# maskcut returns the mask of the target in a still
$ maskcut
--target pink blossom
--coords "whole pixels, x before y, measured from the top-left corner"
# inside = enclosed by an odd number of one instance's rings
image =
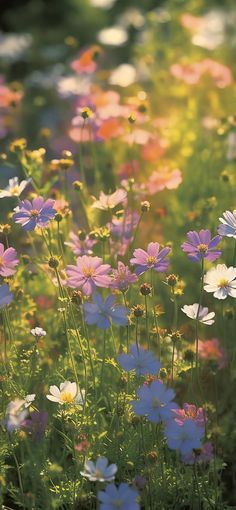
[[[0,275],[4,277],[7,277],[12,275],[16,272],[15,266],[19,263],[19,259],[17,258],[17,254],[15,249],[11,247],[4,250],[4,246],[1,242],[0,245]]]
[[[123,189],[117,189],[114,193],[106,195],[103,191],[101,191],[99,196],[99,200],[95,200],[95,201],[91,207],[96,208],[102,210],[109,210],[115,208],[118,204],[122,203],[126,200],[127,196],[127,192]]]
[[[199,340],[199,357],[206,360],[213,360],[217,361],[219,368],[224,368],[226,364],[227,359],[226,352],[221,346],[218,339],[217,338],[213,338],[213,339],[203,341]]]
[[[175,169],[171,170],[171,169],[167,167],[163,167],[153,172],[144,186],[151,195],[153,195],[158,192],[166,188],[169,189],[176,189],[181,184],[182,180],[182,175],[180,169]]]
[[[110,264],[103,264],[101,258],[84,255],[77,258],[76,265],[68,265],[66,268],[66,272],[68,277],[67,282],[68,286],[73,288],[77,288],[81,287],[84,294],[87,295],[91,295],[97,287],[106,287],[106,288],[110,286],[111,278],[108,274],[111,268]]]
[[[175,421],[180,425],[182,425],[183,424],[185,420],[190,419],[194,420],[199,427],[204,427],[207,419],[204,411],[202,407],[198,408],[193,404],[184,403],[183,409],[173,409],[174,417]]]
[[[90,255],[92,254],[92,250],[91,248],[95,245],[97,241],[95,240],[90,239],[88,235],[86,235],[85,239],[80,239],[78,235],[77,236],[74,232],[70,232],[69,235],[69,241],[68,241],[64,243],[65,245],[70,247],[75,255]]]
[[[119,261],[118,262],[118,268],[112,272],[111,277],[111,282],[110,287],[114,289],[118,289],[122,291],[128,288],[130,284],[135,283],[138,279],[136,274],[132,273],[128,267],[123,262]]]

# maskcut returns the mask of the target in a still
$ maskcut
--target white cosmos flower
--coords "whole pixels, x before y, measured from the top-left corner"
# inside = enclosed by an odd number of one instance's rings
[[[215,313],[213,312],[208,313],[208,309],[209,308],[200,306],[200,308],[198,303],[195,303],[191,305],[184,305],[181,309],[188,317],[195,320],[197,319],[202,323],[208,325],[212,325],[214,322]]]
[[[31,180],[32,179],[24,180],[19,183],[18,177],[15,177],[11,179],[10,178],[8,186],[5,189],[1,190],[0,191],[0,198],[10,197],[14,196],[19,197],[28,184]]]
[[[109,482],[114,480],[116,472],[117,472],[117,466],[116,464],[112,464],[108,465],[108,459],[105,457],[99,457],[95,463],[89,460],[86,460],[84,466],[84,471],[80,472],[81,475],[89,479],[90,481]]]
[[[128,33],[123,27],[118,25],[115,25],[110,27],[100,30],[97,37],[99,42],[102,44],[106,45],[115,46],[120,46],[127,42],[128,38]]]
[[[126,87],[134,83],[137,79],[137,72],[135,67],[134,66],[130,64],[125,63],[120,65],[112,71],[108,80],[111,85],[117,85],[122,87]]]
[[[24,407],[27,408],[28,408],[35,399],[36,394],[30,394],[26,395],[26,396],[24,400]]]
[[[78,391],[76,382],[65,381],[61,383],[59,389],[57,386],[53,385],[49,387],[50,394],[45,395],[50,401],[58,403],[62,405],[67,403],[72,404],[83,405],[85,397],[85,391],[83,390],[80,392]]]
[[[42,337],[46,335],[46,331],[42,330],[44,329],[40,327],[36,327],[33,329],[31,329],[31,334],[36,337]]]
[[[28,414],[28,412],[25,408],[25,400],[21,399],[15,399],[8,404],[6,411],[6,416],[2,423],[3,423],[9,432],[13,432],[12,431],[20,428],[23,422]]]
[[[219,218],[220,222],[223,224],[218,226],[218,233],[223,236],[232,237],[236,240],[236,210],[232,211],[234,212],[229,211],[225,211],[223,214],[223,218]]]
[[[219,299],[226,299],[228,295],[232,297],[236,298],[236,268],[232,267],[228,267],[224,264],[218,264],[215,268],[211,268],[206,274],[204,278],[204,288],[206,292],[213,293],[213,296]]]

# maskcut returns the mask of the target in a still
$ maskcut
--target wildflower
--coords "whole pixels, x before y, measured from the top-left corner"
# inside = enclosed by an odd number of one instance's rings
[[[193,262],[197,262],[205,258],[210,261],[214,261],[221,255],[221,251],[215,249],[221,240],[221,236],[217,235],[211,239],[211,234],[209,230],[200,230],[200,232],[192,231],[187,233],[188,242],[184,242],[181,246],[182,250],[188,254],[188,258]]]
[[[135,414],[143,416],[147,416],[148,420],[154,423],[158,423],[161,421],[166,421],[172,417],[172,409],[179,407],[172,401],[175,396],[175,394],[173,390],[166,387],[164,383],[163,383],[158,380],[154,380],[150,385],[143,385],[137,392],[140,399],[141,400],[133,401],[131,403]]]
[[[219,218],[220,222],[223,224],[218,226],[218,233],[222,236],[232,237],[236,239],[236,210],[232,211],[234,212],[229,211],[225,211],[223,214],[223,218]]]
[[[15,197],[19,197],[29,183],[30,181],[30,179],[21,181],[20,184],[18,177],[15,177],[11,179],[10,178],[8,186],[5,189],[1,190],[0,191],[0,198],[10,197],[14,196]]]
[[[140,505],[138,502],[138,493],[135,489],[130,487],[127,483],[121,483],[118,487],[114,484],[107,485],[104,491],[98,491],[98,499],[100,503],[100,510],[112,510],[116,509],[123,510],[140,510]]]
[[[218,365],[219,368],[223,368],[226,364],[227,358],[225,349],[223,349],[220,345],[219,341],[216,337],[212,339],[203,341],[199,340],[199,357],[202,359],[209,360],[213,360],[217,361]]]
[[[145,251],[142,249],[135,249],[133,255],[135,256],[129,261],[136,266],[135,271],[138,276],[142,274],[149,269],[153,269],[156,271],[161,272],[165,271],[168,267],[168,262],[164,260],[166,256],[170,251],[170,247],[166,247],[160,250],[160,244],[152,242],[148,244],[147,251]]]
[[[32,438],[34,440],[39,441],[43,438],[46,428],[48,420],[48,413],[45,411],[33,411],[29,416],[29,417],[24,420],[22,424],[23,427],[26,428],[29,434]]]
[[[115,475],[117,471],[117,466],[116,464],[112,464],[108,465],[108,459],[105,457],[99,457],[95,463],[89,460],[86,460],[84,466],[84,471],[80,472],[81,475],[89,479],[90,481],[109,482],[113,481],[115,477]]]
[[[176,189],[181,184],[182,180],[182,175],[180,169],[171,169],[167,167],[164,167],[157,170],[159,171],[153,171],[148,180],[143,186],[151,196],[158,192],[166,188],[169,189]]]
[[[13,294],[10,292],[8,284],[4,284],[0,286],[0,309],[9,304],[13,299]]]
[[[61,383],[59,388],[54,385],[49,387],[50,394],[47,394],[46,396],[48,400],[58,403],[62,405],[67,403],[70,404],[83,405],[85,395],[85,391],[83,390],[79,393],[76,382],[65,381]]]
[[[209,441],[200,446],[202,447],[198,449],[194,448],[192,451],[187,454],[182,454],[181,458],[184,463],[187,464],[192,465],[196,463],[203,462],[209,462],[214,456],[213,447],[212,443]]]
[[[198,408],[193,404],[184,403],[183,408],[184,409],[173,409],[174,416],[174,420],[180,425],[182,425],[186,419],[191,419],[195,421],[197,425],[201,426],[199,427],[204,427],[207,420],[205,413],[203,408]]]
[[[8,404],[6,411],[6,416],[3,422],[9,432],[11,432],[14,430],[21,428],[22,424],[28,413],[28,412],[25,408],[24,403],[25,405],[25,400],[21,399],[15,399]]]
[[[139,289],[141,294],[144,296],[150,295],[152,291],[152,287],[151,285],[147,283],[142,283],[144,284],[141,284]]]
[[[0,275],[4,277],[8,277],[13,275],[16,271],[15,266],[19,263],[19,259],[17,258],[17,254],[15,249],[11,247],[4,250],[4,246],[1,242],[0,245]]]
[[[160,367],[160,363],[155,357],[152,352],[136,346],[136,344],[132,344],[130,348],[130,354],[121,353],[117,358],[118,362],[124,370],[128,372],[135,369],[136,375],[155,374],[159,372]]]
[[[114,289],[118,289],[122,291],[128,288],[130,284],[135,283],[137,280],[137,276],[129,270],[128,266],[125,266],[124,262],[118,261],[118,266],[117,270],[113,270],[112,274],[111,275],[111,280],[110,287]]]
[[[96,324],[99,328],[104,329],[109,328],[112,322],[121,326],[126,326],[128,323],[127,315],[129,310],[124,306],[120,305],[114,305],[115,298],[112,294],[108,296],[104,302],[99,294],[95,293],[93,297],[93,303],[84,303],[83,307],[85,314],[85,320],[87,324],[91,325]]]
[[[77,257],[76,265],[69,265],[66,267],[66,271],[68,278],[67,283],[70,287],[75,288],[81,287],[84,294],[87,295],[91,295],[97,287],[109,287],[111,281],[111,277],[107,275],[111,268],[110,264],[103,264],[101,258],[84,255],[81,257]]]
[[[184,455],[190,453],[194,447],[197,449],[201,447],[201,440],[204,434],[204,430],[201,426],[200,428],[194,419],[187,419],[180,425],[174,420],[168,422],[165,428],[165,435],[167,439],[167,444],[170,449],[178,450]]]
[[[75,255],[79,256],[86,255],[90,255],[92,254],[92,250],[91,248],[96,244],[96,240],[92,240],[89,236],[85,234],[83,237],[81,233],[80,232],[77,236],[74,232],[70,232],[69,235],[69,241],[68,241],[64,243],[65,245],[70,247]]]
[[[33,394],[30,394],[26,395],[26,396],[24,400],[24,407],[27,408],[28,408],[35,399],[35,396],[37,395]]]
[[[96,208],[102,210],[110,210],[114,208],[119,204],[124,202],[126,200],[127,196],[127,192],[123,189],[117,189],[114,193],[106,195],[101,191],[99,196],[99,200],[95,200],[92,206],[94,208]]]
[[[97,57],[101,51],[100,47],[96,45],[95,45],[88,48],[82,50],[80,54],[78,59],[74,60],[71,64],[71,68],[77,73],[83,73],[87,74],[94,73],[97,67],[97,61],[96,63]]]
[[[22,224],[23,229],[29,231],[34,230],[37,226],[42,228],[47,226],[51,219],[53,219],[57,211],[53,208],[54,204],[54,200],[50,199],[44,201],[43,197],[39,196],[33,199],[32,203],[28,200],[21,201],[19,206],[14,209],[15,213],[13,216],[14,222]]]
[[[184,305],[181,309],[188,317],[195,320],[199,320],[202,323],[208,325],[212,325],[214,322],[215,313],[213,312],[208,313],[208,308],[206,307],[199,306],[198,302],[193,304],[191,305]]]
[[[211,268],[204,277],[204,290],[207,292],[213,292],[213,296],[219,299],[225,299],[229,296],[236,298],[236,268],[232,267],[232,266],[228,268],[225,264],[218,264],[215,268]]]

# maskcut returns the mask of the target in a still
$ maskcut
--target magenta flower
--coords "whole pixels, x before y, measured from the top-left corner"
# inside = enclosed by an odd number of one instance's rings
[[[42,228],[47,226],[51,219],[53,219],[57,211],[53,208],[55,201],[51,199],[44,201],[43,197],[38,196],[31,202],[28,200],[21,201],[19,206],[14,209],[15,213],[13,216],[14,222],[21,224],[24,230],[29,231],[34,230],[37,226]]]
[[[15,267],[19,262],[16,251],[15,249],[11,247],[4,250],[4,246],[1,242],[0,245],[0,275],[4,277],[7,277],[12,275],[16,272]]]
[[[91,240],[87,234],[85,238],[86,239],[80,239],[78,235],[77,236],[74,232],[70,232],[69,235],[69,241],[68,241],[64,243],[65,245],[70,247],[75,255],[81,255],[79,256],[86,255],[90,255],[92,254],[92,250],[91,248],[95,245],[97,241],[92,239]]]
[[[81,287],[84,294],[87,295],[91,295],[97,287],[109,287],[111,282],[111,277],[107,275],[112,267],[108,264],[103,264],[101,258],[84,255],[77,258],[76,266],[74,265],[68,265],[66,268],[66,272],[68,276],[67,283],[70,287],[75,288]]]
[[[205,413],[203,408],[198,408],[193,404],[184,403],[183,408],[184,409],[173,409],[172,411],[174,414],[174,419],[179,425],[183,424],[185,420],[190,419],[194,420],[198,426],[203,427],[205,427],[205,424],[207,420]]]
[[[137,280],[137,275],[131,272],[129,268],[124,263],[120,261],[118,261],[118,268],[112,272],[111,276],[111,280],[110,287],[114,289],[118,289],[121,291],[123,291],[128,288],[130,284],[135,283]]]
[[[145,251],[142,249],[135,249],[133,255],[135,256],[129,261],[136,266],[135,271],[138,276],[142,274],[149,269],[154,269],[155,271],[162,272],[166,271],[168,267],[168,261],[164,260],[166,256],[170,251],[170,247],[166,247],[160,250],[160,244],[152,242],[148,244],[147,251]]]
[[[208,230],[200,230],[199,232],[193,231],[189,231],[187,234],[188,241],[183,243],[181,246],[182,250],[187,253],[190,260],[194,262],[197,262],[205,258],[210,261],[213,261],[220,257],[221,251],[214,248],[221,242],[221,237],[219,234],[211,239],[211,232]]]

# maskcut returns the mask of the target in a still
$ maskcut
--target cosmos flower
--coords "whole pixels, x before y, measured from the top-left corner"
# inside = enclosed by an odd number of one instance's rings
[[[180,309],[190,318],[196,320],[206,325],[212,325],[214,322],[215,313],[213,312],[208,313],[208,308],[206,307],[199,306],[198,302],[193,304],[191,305],[185,305]]]
[[[232,212],[227,210],[223,213],[223,217],[219,219],[222,224],[218,226],[218,233],[222,236],[232,237],[236,240],[236,209]]]
[[[71,67],[75,72],[80,73],[91,74],[95,72],[97,67],[97,57],[99,54],[101,50],[99,46],[95,45],[88,48],[82,50],[80,54],[78,59],[77,59],[73,61],[72,60]]]
[[[43,197],[38,196],[31,202],[28,200],[21,201],[19,206],[14,209],[15,213],[13,216],[14,222],[21,224],[24,230],[29,231],[34,230],[37,226],[43,228],[49,224],[50,220],[54,218],[56,211],[53,207],[54,205],[54,200],[50,199],[44,201]]]
[[[109,482],[113,481],[115,477],[115,475],[117,471],[117,466],[116,464],[112,464],[108,465],[108,459],[105,457],[99,457],[95,463],[90,460],[86,460],[84,466],[84,471],[81,471],[80,474],[85,477],[89,479],[90,481]]]
[[[32,439],[36,441],[40,441],[43,437],[44,436],[48,420],[48,413],[45,411],[34,411],[22,422],[22,427],[26,429],[30,436],[32,436]]]
[[[197,262],[205,258],[210,261],[213,261],[220,257],[222,251],[214,249],[221,240],[221,236],[217,235],[211,239],[211,234],[209,230],[200,230],[200,232],[193,231],[189,231],[187,234],[188,242],[184,242],[181,246],[182,250],[188,254],[188,258],[193,262]]]
[[[111,230],[112,235],[117,238],[123,238],[127,240],[131,240],[135,227],[136,227],[138,222],[139,216],[137,212],[128,210],[124,216],[118,218],[113,216],[111,224],[109,226]]]
[[[135,369],[136,375],[154,374],[152,375],[158,374],[160,367],[160,363],[153,354],[152,352],[137,346],[136,344],[132,344],[130,348],[130,354],[121,353],[117,358],[118,362],[124,370],[128,372]]]
[[[191,453],[193,449],[199,449],[201,446],[201,441],[204,435],[204,428],[198,426],[195,420],[191,419],[186,419],[180,426],[175,420],[167,422],[165,429],[165,435],[167,439],[167,444],[170,449],[178,450],[184,455]]]
[[[224,264],[218,264],[215,268],[211,268],[204,277],[204,290],[209,293],[213,293],[213,296],[219,299],[225,299],[229,296],[236,298],[236,268],[232,267],[228,267]]]
[[[64,243],[65,245],[70,247],[75,255],[79,256],[86,255],[90,255],[92,254],[92,250],[91,248],[95,245],[97,241],[92,239],[91,240],[87,234],[84,239],[80,239],[78,235],[77,236],[74,232],[70,232],[69,235],[69,241],[68,241]]]
[[[92,205],[93,208],[96,208],[102,210],[110,210],[114,208],[119,204],[124,202],[126,200],[127,196],[127,192],[123,189],[117,189],[114,193],[106,195],[103,191],[101,191],[99,196],[99,200],[95,200],[95,201]]]
[[[14,430],[21,428],[22,425],[25,419],[28,414],[28,410],[25,407],[25,400],[21,399],[15,399],[8,404],[6,411],[6,416],[3,422],[4,425],[9,432],[11,432]]]
[[[9,304],[13,299],[13,294],[10,292],[8,284],[4,284],[0,286],[0,309]]]
[[[199,463],[208,462],[213,459],[214,455],[213,444],[209,441],[208,441],[201,446],[201,448],[192,450],[192,451],[187,454],[182,454],[181,459],[185,464],[194,465],[192,464]]]
[[[35,399],[35,396],[37,395],[33,394],[28,394],[24,399],[24,407],[26,408],[30,407],[30,406]]]
[[[10,197],[15,196],[15,197],[19,197],[31,180],[31,179],[21,181],[20,184],[18,177],[14,177],[9,180],[9,184],[5,189],[1,190],[0,191],[0,198]]]
[[[171,169],[167,167],[157,169],[159,170],[152,172],[147,182],[142,186],[150,195],[154,195],[156,193],[161,191],[166,188],[167,189],[176,189],[181,184],[182,180],[182,175],[180,169]]]
[[[121,326],[126,326],[128,323],[127,314],[128,316],[128,310],[125,306],[121,305],[114,305],[115,296],[111,295],[108,296],[104,302],[102,298],[99,294],[95,293],[93,296],[93,303],[84,303],[83,307],[85,314],[85,320],[87,324],[92,325],[96,324],[99,328],[104,329],[109,328],[112,322]]]
[[[130,487],[127,483],[121,483],[118,487],[114,484],[107,485],[104,491],[98,491],[98,499],[100,503],[100,510],[112,510],[116,509],[123,510],[140,510],[140,505],[138,502],[138,493],[135,489]]]
[[[17,258],[17,254],[15,249],[11,247],[4,250],[4,246],[1,242],[0,245],[0,275],[4,277],[8,277],[13,275],[16,271],[15,266],[19,263],[19,259]]]
[[[217,338],[213,338],[213,339],[203,341],[199,340],[198,349],[199,347],[199,357],[202,359],[209,360],[213,360],[217,361],[219,369],[220,368],[224,368],[226,364],[227,358],[226,351],[222,348],[218,339]]]
[[[134,256],[130,261],[130,263],[136,266],[135,271],[138,276],[142,274],[149,269],[154,269],[155,271],[162,272],[166,271],[168,267],[168,263],[165,259],[166,255],[170,252],[170,248],[166,247],[160,250],[160,244],[152,242],[148,244],[147,251],[145,251],[142,249],[135,249],[133,254]]]
[[[75,288],[82,287],[82,292],[86,295],[91,295],[97,287],[109,287],[111,281],[111,277],[107,275],[111,268],[110,264],[103,264],[102,258],[84,255],[81,257],[77,257],[76,265],[69,265],[66,267],[66,271],[68,278],[67,283],[70,287]]]
[[[83,389],[80,393],[78,390],[76,382],[65,381],[60,384],[60,388],[54,385],[49,387],[50,394],[46,395],[47,399],[53,402],[59,403],[60,405],[67,404],[74,404],[82,406],[84,403],[85,396],[85,392]]]
[[[40,327],[36,327],[33,329],[31,329],[31,334],[36,337],[40,338],[46,335],[46,331],[42,330],[44,329]]]
[[[178,407],[173,401],[175,394],[173,390],[166,387],[163,383],[158,380],[154,380],[150,385],[144,385],[138,389],[137,393],[139,397],[139,400],[135,400],[131,402],[132,408],[133,406],[133,411],[136,415],[147,416],[148,420],[154,423],[158,423],[161,421],[166,421],[172,418],[172,410]]]
[[[180,425],[182,425],[186,419],[191,419],[195,421],[197,425],[201,427],[205,427],[205,424],[207,420],[205,413],[203,408],[198,408],[193,404],[184,403],[183,408],[184,409],[173,409],[174,420]]]
[[[129,286],[137,281],[137,275],[131,272],[128,266],[125,266],[124,262],[118,261],[118,267],[116,270],[114,269],[111,275],[111,280],[110,287],[113,289],[118,289],[122,291],[126,290]]]

